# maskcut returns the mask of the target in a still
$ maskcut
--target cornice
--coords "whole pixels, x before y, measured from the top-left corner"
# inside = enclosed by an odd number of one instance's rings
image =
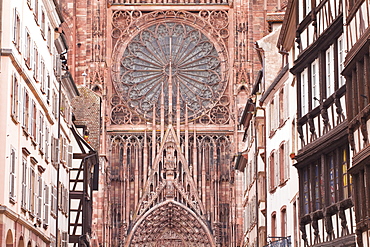
[[[40,238],[47,244],[51,243],[50,237],[46,236],[44,233],[39,230],[31,223],[9,208],[5,206],[0,206],[0,214],[4,215],[11,220],[12,220],[15,222],[20,224],[29,230]]]

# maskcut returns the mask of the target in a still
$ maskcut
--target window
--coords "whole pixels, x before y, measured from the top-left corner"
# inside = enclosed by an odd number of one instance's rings
[[[34,45],[33,60],[33,64],[32,66],[34,79],[37,81],[39,81],[39,56],[38,49],[35,43]]]
[[[57,118],[58,116],[58,97],[57,93],[53,90],[53,105],[52,109],[54,117]]]
[[[39,9],[38,9],[39,7],[38,0],[34,0],[34,9],[33,7],[34,11],[34,18],[37,24],[38,24],[39,14]]]
[[[341,164],[342,168],[342,174],[343,192],[343,199],[346,199],[350,197],[351,196],[352,186],[352,179],[351,175],[348,174],[348,159],[347,150],[346,148],[342,148],[340,151]]]
[[[349,198],[352,185],[352,181],[351,177],[348,173],[348,157],[349,149],[348,144],[334,149],[328,153],[319,155],[314,161],[307,164],[299,170],[300,182],[300,194],[303,199],[301,201],[303,215],[319,210],[326,206],[327,207],[334,205],[344,199]]]
[[[68,232],[62,232],[62,236],[61,241],[62,245],[61,246],[63,247],[67,247],[68,245]]]
[[[50,140],[49,142],[50,134],[50,130],[47,124],[46,123],[45,132],[45,160],[48,161],[49,161],[49,152]]]
[[[29,129],[28,130],[29,122],[29,96],[26,88],[24,88],[23,93],[23,113],[22,122],[22,126],[28,133]]]
[[[269,168],[270,172],[270,191],[274,189],[275,187],[275,161],[274,152],[273,150],[270,156]]]
[[[71,168],[72,167],[73,153],[73,147],[72,145],[68,145],[68,155],[67,166]]]
[[[52,185],[51,188],[51,213],[53,217],[56,217],[57,213],[57,189],[55,185]]]
[[[325,70],[326,78],[326,88],[327,92],[326,97],[327,98],[334,93],[335,89],[335,87],[334,82],[335,84],[334,75],[334,61],[333,50],[333,46],[331,46],[326,50],[325,55],[325,64],[326,72]]]
[[[288,151],[288,147],[287,142],[285,142],[281,144],[279,148],[279,163],[280,181],[280,185],[284,184],[289,178],[289,162],[288,158],[289,156]]]
[[[27,29],[26,31],[26,36],[25,49],[24,53],[25,51],[25,57],[24,57],[26,65],[27,65],[28,69],[31,69],[31,48],[32,44],[31,37]]]
[[[47,39],[47,43],[49,52],[51,52],[52,44],[52,32],[50,27],[48,24]]]
[[[46,183],[44,186],[44,215],[43,213],[44,217],[43,220],[44,222],[44,226],[47,226],[49,223],[49,192],[50,194],[49,190],[49,187]]]
[[[305,69],[301,74],[301,116],[303,116],[307,114],[309,109],[309,105],[308,96],[309,98],[308,86],[307,69]]]
[[[285,110],[284,107],[285,109],[284,102],[284,88],[282,88],[279,92],[279,123],[280,127],[284,122],[285,120],[285,116],[284,112]]]
[[[22,209],[26,210],[27,208],[27,191],[28,193],[27,186],[27,168],[28,170],[27,163],[27,157],[24,155],[23,154],[22,161],[22,196],[21,205]]]
[[[15,172],[16,166],[16,150],[12,147],[11,146],[10,153],[10,182],[9,193],[10,201],[13,203],[15,203],[15,193],[16,175],[16,170]]]
[[[276,230],[277,226],[276,221],[276,212],[273,212],[271,216],[271,237],[276,237],[277,235]]]
[[[20,18],[18,13],[16,9],[14,11],[14,16],[13,33],[13,42],[18,51],[20,51],[21,45],[20,43],[21,39],[21,27]]]
[[[284,206],[281,210],[281,233],[280,237],[286,237],[287,233],[287,218],[286,207]]]
[[[314,163],[314,179],[313,183],[314,187],[313,193],[314,203],[314,209],[317,210],[321,209],[322,203],[322,187],[321,167],[321,163],[320,165],[319,161],[316,161],[315,165]]]
[[[45,76],[45,63],[43,59],[44,58],[41,58],[40,67],[40,84],[41,82],[40,88],[42,93],[45,94],[46,84],[46,80],[47,78]]]
[[[31,103],[30,118],[30,122],[29,128],[31,137],[34,139],[35,142],[36,136],[36,127],[37,123],[36,122],[37,112],[36,105],[33,99]]]
[[[11,101],[12,99],[11,106],[11,115],[14,121],[15,120],[17,123],[19,120],[19,110],[20,106],[19,95],[19,90],[20,92],[18,80],[16,74],[13,74],[12,79],[12,84]]]
[[[42,218],[43,199],[43,188],[44,190],[43,180],[40,174],[38,176],[38,183],[37,200],[37,216],[38,220],[41,220]]]
[[[44,39],[47,37],[45,37],[46,29],[46,19],[45,14],[43,8],[41,11],[41,33]]]
[[[337,188],[339,184],[338,183],[338,167],[334,165],[334,158],[332,153],[327,156],[327,162],[329,166],[329,181],[328,179],[329,185],[329,205],[335,203],[337,199],[337,197],[336,193],[339,188]]]
[[[313,108],[317,107],[320,103],[320,90],[318,76],[318,63],[316,59],[311,65],[311,76],[312,94],[312,102]]]
[[[61,162],[62,162],[66,163],[67,159],[67,140],[66,138],[62,138],[61,154]]]
[[[51,91],[50,87],[51,89],[51,80],[49,72],[46,72],[47,76],[46,81],[46,95],[47,103],[50,104],[50,99],[51,95],[49,94],[51,94],[50,89]]]
[[[338,86],[341,87],[345,84],[345,80],[344,76],[341,75],[342,70],[343,72],[344,66],[344,60],[345,56],[344,49],[344,42],[342,36],[338,39],[338,66],[339,70],[338,71],[339,79]]]
[[[38,129],[39,127],[38,132],[38,141],[37,141],[39,144],[39,148],[42,153],[44,153],[44,116],[40,111],[39,114],[39,118]]]
[[[28,209],[30,213],[30,214],[34,216],[35,212],[36,190],[35,184],[36,176],[34,166],[33,164],[30,168],[29,177],[29,204],[28,202],[29,207]]]

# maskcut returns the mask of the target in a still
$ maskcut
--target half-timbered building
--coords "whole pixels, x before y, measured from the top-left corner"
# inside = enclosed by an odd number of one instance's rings
[[[370,233],[369,220],[370,212],[369,208],[370,202],[370,191],[368,186],[370,181],[369,164],[369,159],[370,155],[369,148],[369,135],[368,133],[370,113],[370,107],[369,103],[370,93],[370,72],[369,47],[370,28],[369,9],[370,5],[368,1],[351,1],[345,1],[345,11],[343,12],[345,23],[345,30],[347,41],[345,49],[348,52],[344,62],[344,69],[343,74],[346,79],[346,87],[348,128],[350,148],[353,162],[349,172],[352,176],[352,180],[347,180],[350,187],[353,181],[353,192],[352,196],[355,207],[356,231],[357,242],[358,246],[370,246]]]
[[[300,215],[299,226],[302,238],[302,246],[332,246],[339,243],[344,246],[355,246],[355,229],[352,190],[352,181],[348,172],[351,165],[351,156],[349,145],[347,129],[346,92],[346,81],[341,74],[344,64],[346,46],[345,45],[346,38],[343,32],[343,16],[344,10],[342,1],[331,0],[321,1],[297,1],[293,0],[288,2],[287,15],[284,21],[283,29],[291,31],[285,32],[286,38],[280,40],[280,47],[283,52],[285,47],[295,38],[294,50],[290,53],[294,61],[293,67],[289,70],[295,75],[297,86],[297,103],[298,109],[297,129],[299,137],[298,143],[298,152],[295,158],[297,162],[295,165],[299,173],[299,205]],[[287,41],[287,36],[291,41]]]

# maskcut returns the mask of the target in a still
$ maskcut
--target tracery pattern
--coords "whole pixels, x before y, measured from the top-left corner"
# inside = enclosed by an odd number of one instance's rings
[[[164,104],[166,110],[165,116],[168,120],[171,111],[176,112],[176,104],[179,103],[182,110],[180,115],[183,120],[186,106],[191,119],[205,112],[219,99],[225,88],[225,83],[221,82],[221,73],[220,60],[214,46],[204,34],[190,26],[182,23],[170,22],[163,22],[151,26],[140,32],[128,45],[123,55],[119,72],[120,82],[116,86],[121,95],[130,107],[134,108],[138,113],[153,118],[153,107],[156,107],[156,118],[160,117],[161,104]],[[173,109],[169,109],[171,103]]]
[[[115,47],[114,64],[112,70],[112,79],[117,93],[127,107],[139,114],[141,118],[160,120],[161,116],[161,109],[164,110],[164,119],[169,120],[178,117],[183,122],[187,111],[187,115],[190,120],[197,118],[210,111],[218,102],[223,95],[227,86],[227,58],[226,49],[222,34],[222,29],[227,29],[228,23],[228,16],[226,11],[203,11],[196,15],[191,13],[178,11],[161,11],[144,14],[138,11],[118,11],[113,14],[112,35]],[[133,37],[128,41],[126,37]]]
[[[116,95],[114,95],[111,99],[111,123],[116,125],[123,124],[137,124],[141,123],[141,118],[137,115],[133,113],[132,112],[126,105],[124,105],[120,98]]]

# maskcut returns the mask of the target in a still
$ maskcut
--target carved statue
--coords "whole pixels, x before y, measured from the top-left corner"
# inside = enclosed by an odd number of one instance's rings
[[[363,138],[363,140],[366,146],[367,143],[368,145],[368,134],[367,127],[366,123],[367,123],[365,118],[362,117],[360,123],[361,121],[360,127]]]
[[[343,108],[342,110],[340,99],[336,97],[334,100],[335,106],[336,106],[337,120],[337,124],[341,123],[345,118],[343,112]]]
[[[320,107],[320,111],[324,125],[324,129],[323,132],[324,134],[328,132],[329,131],[331,127],[329,122],[329,118],[327,110],[322,104]]]
[[[312,226],[314,230],[314,242],[315,244],[320,243],[320,233],[318,225],[318,219],[314,218],[312,222]]]
[[[304,242],[304,246],[308,246],[307,234],[306,233],[306,228],[305,224],[302,224],[301,222],[300,226],[300,230],[302,234],[302,238]]]
[[[325,218],[325,227],[327,235],[326,241],[330,241],[334,239],[335,237],[333,225],[332,218],[333,217],[329,214],[327,214]]]
[[[299,137],[302,143],[302,146],[306,145],[305,144],[304,138],[303,129],[301,124],[300,123],[297,127],[297,132],[298,130]]]
[[[347,222],[345,214],[345,209],[342,207],[340,207],[339,214],[339,218],[341,219],[342,235],[343,236],[347,235],[348,233],[348,229]]]
[[[351,150],[355,150],[355,145],[354,136],[353,129],[351,128],[349,128],[349,131],[348,136],[349,142],[351,149]]]
[[[309,129],[311,133],[311,142],[317,139],[316,131],[315,129],[315,125],[313,119],[313,117],[309,114],[307,114],[308,119]]]

